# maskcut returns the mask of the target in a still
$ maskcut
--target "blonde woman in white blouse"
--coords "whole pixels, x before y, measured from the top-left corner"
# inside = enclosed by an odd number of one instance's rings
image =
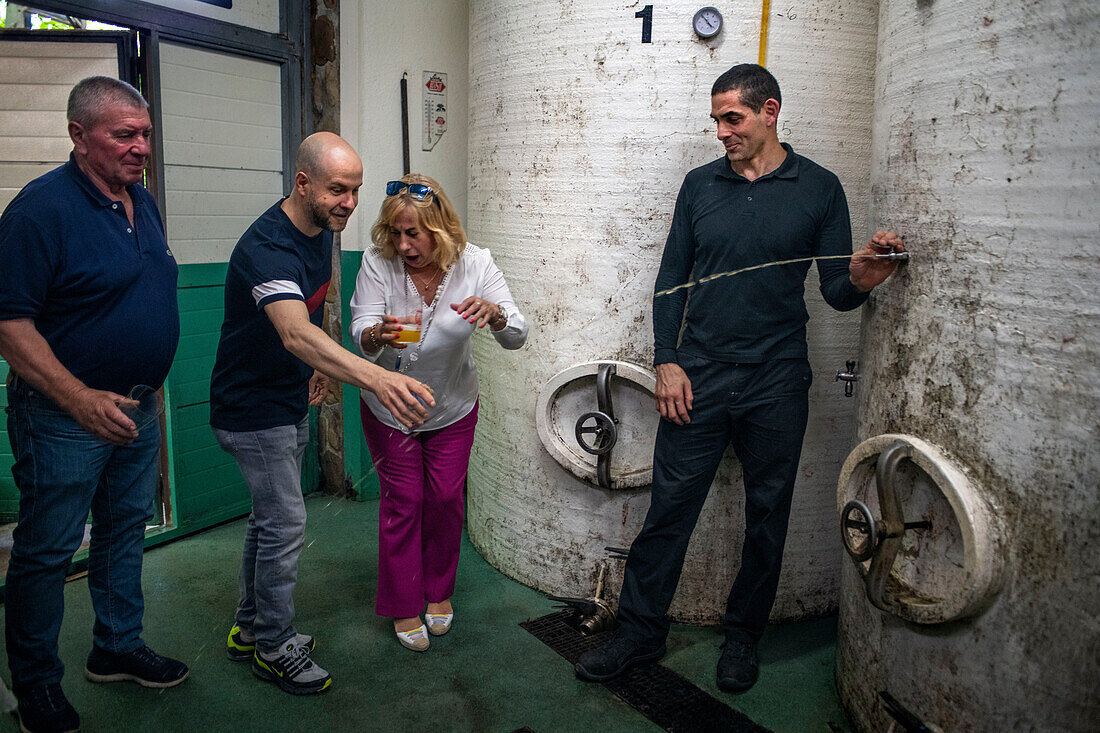
[[[387,184],[386,197],[371,232],[375,248],[364,253],[352,300],[350,334],[364,356],[387,369],[402,372],[431,386],[436,404],[425,423],[409,433],[371,393],[361,392],[361,416],[366,439],[381,485],[377,614],[392,618],[398,641],[410,650],[428,650],[429,635],[442,635],[450,629],[454,613],[452,603],[463,519],[463,490],[477,417],[478,381],[470,343],[474,331],[486,327],[504,349],[518,349],[525,343],[528,327],[489,251],[468,243],[456,213],[438,183],[427,176],[412,174]],[[405,340],[419,326],[419,341]]]

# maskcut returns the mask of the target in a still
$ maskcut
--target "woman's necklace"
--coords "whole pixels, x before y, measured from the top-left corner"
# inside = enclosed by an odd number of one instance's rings
[[[399,353],[395,365],[395,370],[402,374],[408,370],[412,363],[418,360],[422,346],[426,340],[438,302],[446,288],[452,273],[456,268],[452,266],[443,277],[437,288],[431,301],[428,305],[426,313],[422,315],[422,326],[420,338],[405,364]],[[409,293],[410,285],[419,300],[423,299],[410,273],[402,261],[402,266],[407,282],[405,289],[406,305]],[[443,273],[442,268],[437,275]],[[406,306],[406,311],[410,310]],[[431,280],[435,280],[435,276]]]
[[[441,280],[444,275],[444,271],[440,267],[434,275],[422,282],[418,282],[413,272],[406,272],[412,282],[417,293],[423,297],[424,293],[430,292],[431,288],[438,286],[437,280]]]

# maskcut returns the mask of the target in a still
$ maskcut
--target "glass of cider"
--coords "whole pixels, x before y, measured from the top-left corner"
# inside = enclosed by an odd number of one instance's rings
[[[422,317],[422,308],[416,303],[411,303],[399,294],[386,298],[386,314],[396,317],[401,329],[397,334],[396,343],[418,343],[421,337]]]

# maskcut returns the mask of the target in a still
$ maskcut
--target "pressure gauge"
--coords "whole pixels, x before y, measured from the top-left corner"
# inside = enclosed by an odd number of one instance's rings
[[[703,39],[709,39],[714,37],[721,31],[723,20],[721,13],[714,7],[708,6],[700,9],[694,14],[693,21],[693,27],[696,34]]]

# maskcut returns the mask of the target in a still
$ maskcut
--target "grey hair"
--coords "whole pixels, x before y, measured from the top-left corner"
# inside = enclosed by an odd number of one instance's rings
[[[86,128],[93,127],[101,118],[106,107],[113,103],[144,110],[148,108],[148,104],[137,89],[128,83],[115,78],[103,76],[92,76],[79,81],[70,92],[67,105],[67,121],[76,122]]]

